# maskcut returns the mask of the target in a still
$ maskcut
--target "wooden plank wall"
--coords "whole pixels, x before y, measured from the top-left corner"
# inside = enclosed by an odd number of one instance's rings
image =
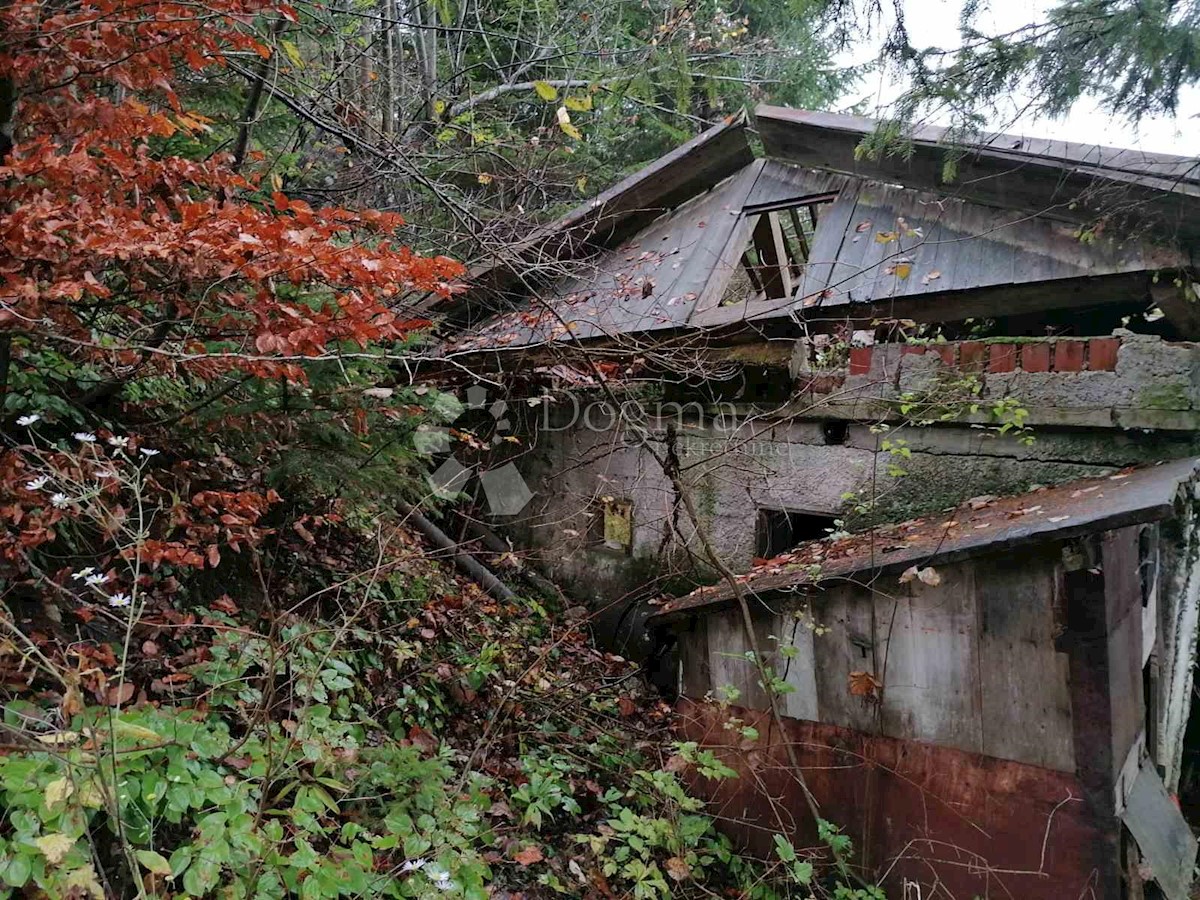
[[[1139,565],[1139,546],[1140,526],[1131,526],[1105,533],[1101,546],[1108,634],[1109,696],[1112,712],[1112,758],[1116,776],[1120,774],[1134,745],[1140,740],[1145,728],[1142,668],[1142,592]]]
[[[1053,652],[1053,638],[1062,622],[1062,602],[1057,595],[1059,584],[1055,565],[1028,566],[1023,559],[1006,556],[977,561],[975,568],[980,620],[980,669],[984,752],[1001,758],[1019,759],[1048,768],[1067,771],[1074,769],[1070,694],[1068,689],[1069,661],[1067,653]]]
[[[996,554],[938,568],[940,584],[899,583],[894,575],[881,578],[873,587],[845,582],[812,596],[810,617],[806,600],[781,601],[757,610],[756,625],[762,647],[794,646],[792,659],[775,656],[776,670],[794,690],[783,698],[785,715],[895,738],[921,741],[1067,772],[1076,768],[1067,655],[1055,647],[1063,621],[1059,551],[1055,544],[1044,551],[1023,552],[1019,558]],[[740,707],[766,709],[766,697],[744,655],[747,648],[737,611],[726,611],[691,620],[705,623],[680,632],[683,694],[697,700],[727,684],[738,688]],[[883,673],[883,702],[850,694],[851,672]]]

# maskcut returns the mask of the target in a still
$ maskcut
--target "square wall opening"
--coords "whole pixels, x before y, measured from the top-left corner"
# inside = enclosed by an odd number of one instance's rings
[[[786,552],[807,541],[824,538],[835,528],[833,516],[781,509],[759,508],[756,535],[757,557],[769,559]]]

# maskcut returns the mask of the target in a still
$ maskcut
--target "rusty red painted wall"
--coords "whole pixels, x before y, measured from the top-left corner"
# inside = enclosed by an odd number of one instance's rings
[[[787,719],[787,732],[824,818],[842,827],[854,840],[870,878],[883,878],[890,896],[900,896],[904,878],[923,885],[922,898],[1014,897],[1023,900],[1059,900],[1063,898],[1119,898],[1118,827],[1113,817],[1089,806],[1079,780],[1065,773],[917,742],[876,737],[836,726]],[[681,735],[715,750],[741,777],[720,782],[697,779],[692,787],[708,799],[721,827],[742,845],[772,856],[772,836],[783,825],[793,832],[797,847],[816,847],[816,832],[796,780],[789,773],[785,749],[767,713],[733,708],[729,712],[760,731],[757,741],[737,741],[737,731],[725,728],[724,714],[714,705],[682,699],[676,704]]]

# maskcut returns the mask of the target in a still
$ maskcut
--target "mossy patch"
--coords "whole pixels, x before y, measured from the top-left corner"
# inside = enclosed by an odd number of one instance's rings
[[[1148,409],[1177,410],[1191,408],[1191,402],[1186,389],[1183,385],[1176,383],[1169,383],[1145,388],[1139,394],[1137,400],[1137,407]]]

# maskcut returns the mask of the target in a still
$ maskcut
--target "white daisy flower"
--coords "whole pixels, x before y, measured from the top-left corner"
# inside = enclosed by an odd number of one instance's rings
[[[108,576],[103,573],[97,573],[93,574],[89,574],[85,579],[85,583],[89,586],[98,586],[103,584],[108,580]]]
[[[139,453],[147,457],[151,457],[159,454],[159,450],[148,448],[139,448]]]
[[[16,421],[19,426],[26,427],[33,425],[41,419],[41,416],[37,414],[30,414],[19,417]]]
[[[52,495],[50,499],[51,504],[56,508],[61,509],[68,507],[71,501],[65,494],[60,492]]]
[[[40,490],[42,488],[50,481],[49,477],[45,475],[41,475],[27,482],[25,486],[27,490],[34,491]]]
[[[128,607],[131,603],[131,599],[129,595],[123,592],[119,592],[107,598],[108,605],[112,607],[119,608]]]
[[[428,860],[421,858],[417,859],[405,861],[401,867],[401,873],[407,873],[415,871],[418,871],[428,864]]]
[[[93,473],[95,478],[100,479],[107,479],[116,477],[117,473],[113,470],[105,469],[107,470],[98,470]]]
[[[95,573],[95,567],[88,566],[72,574],[72,578],[76,580],[83,580],[88,578]]]
[[[110,437],[106,440],[108,444],[116,448],[121,449],[125,448],[128,444],[128,437],[115,435]]]
[[[438,879],[433,882],[434,886],[443,891],[449,891],[455,888],[454,882],[448,878]]]
[[[95,434],[90,432],[75,432],[72,437],[84,443],[94,443],[97,439]]]

